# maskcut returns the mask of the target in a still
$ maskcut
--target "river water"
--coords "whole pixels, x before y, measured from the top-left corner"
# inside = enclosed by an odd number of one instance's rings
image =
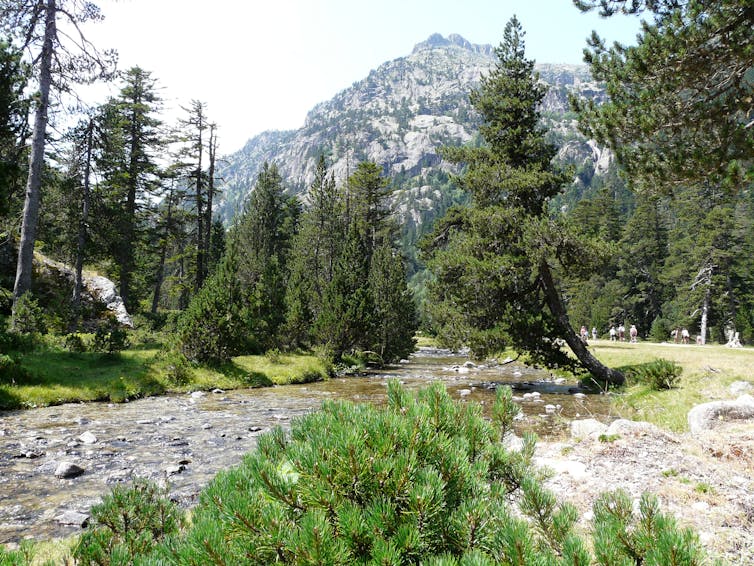
[[[532,430],[545,439],[562,435],[571,419],[588,416],[609,419],[609,400],[603,396],[575,394],[575,384],[556,383],[548,373],[513,364],[464,367],[465,358],[434,350],[422,350],[397,367],[357,377],[337,378],[318,383],[245,390],[205,392],[142,399],[122,404],[91,403],[71,404],[14,412],[0,412],[0,543],[17,542],[25,538],[48,539],[77,532],[89,510],[112,486],[138,476],[168,484],[172,498],[186,506],[192,505],[201,490],[219,470],[235,465],[255,446],[257,437],[276,425],[288,427],[291,420],[319,408],[325,399],[343,399],[380,404],[385,401],[388,378],[399,379],[407,389],[417,389],[436,379],[443,381],[454,398],[491,406],[497,383],[513,384],[514,394],[523,409],[517,432]],[[84,470],[79,476],[66,479],[54,475],[59,465],[66,461]]]

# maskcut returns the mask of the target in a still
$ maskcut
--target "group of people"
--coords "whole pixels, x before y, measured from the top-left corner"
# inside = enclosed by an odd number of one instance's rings
[[[625,326],[622,324],[616,328],[614,325],[609,329],[610,341],[620,341],[622,342],[626,340],[626,331]],[[635,325],[631,325],[628,332],[630,342],[635,343],[638,341],[638,331]],[[582,325],[580,331],[581,340],[586,343],[589,336],[589,333],[586,326]],[[593,340],[598,340],[598,332],[596,327],[592,327],[591,334]]]
[[[676,328],[671,331],[671,337],[676,344],[680,342],[684,344],[688,344],[690,337],[689,331],[684,327],[680,329]]]
[[[626,330],[624,325],[620,324],[617,328],[614,325],[610,327],[609,333],[611,341],[620,341],[622,342],[626,340]],[[630,342],[635,343],[638,341],[638,331],[635,325],[632,324],[629,329],[628,333],[630,340]]]

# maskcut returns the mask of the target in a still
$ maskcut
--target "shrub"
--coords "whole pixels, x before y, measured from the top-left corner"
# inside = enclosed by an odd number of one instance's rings
[[[632,378],[638,382],[648,385],[652,390],[659,391],[673,388],[677,382],[682,372],[682,367],[674,362],[664,359],[655,359],[657,360],[629,368],[626,373]]]
[[[128,348],[130,344],[127,332],[122,328],[112,318],[107,322],[98,326],[95,332],[92,347],[93,351],[112,355]]]
[[[166,371],[166,376],[169,382],[175,385],[185,385],[191,382],[192,378],[191,366],[188,360],[179,352],[169,352],[164,355],[164,359]]]
[[[243,326],[242,319],[231,297],[231,289],[224,276],[224,271],[211,276],[202,288],[192,299],[187,309],[180,318],[178,322],[177,336],[181,351],[191,361],[216,365],[221,365],[240,353],[246,330]]]
[[[27,370],[22,367],[18,359],[13,356],[0,353],[0,384],[5,383],[14,385],[20,382],[27,380],[30,376]]]
[[[83,338],[81,334],[74,333],[70,333],[65,335],[64,340],[64,347],[67,351],[75,353],[81,353],[86,351],[86,345]]]
[[[280,364],[282,360],[282,354],[279,348],[271,348],[264,353],[265,357],[270,363],[275,364]]]
[[[670,334],[672,329],[669,321],[658,316],[653,320],[650,331],[650,340],[657,342],[667,342],[670,338]]]
[[[532,464],[534,437],[526,437],[522,451],[509,451],[501,441],[515,411],[504,387],[499,390],[492,422],[483,418],[479,404],[453,402],[442,384],[435,383],[413,398],[395,380],[389,384],[388,404],[385,408],[330,401],[320,411],[295,420],[288,435],[280,427],[260,437],[257,450],[247,456],[241,466],[219,474],[202,494],[189,530],[157,546],[146,562],[152,564],[368,564],[590,564],[590,545],[575,532],[577,513],[573,506],[560,502],[541,485],[542,476]],[[639,518],[633,516],[631,502],[621,493],[604,495],[595,514],[595,554],[611,559],[600,563],[631,563],[698,564],[699,544],[690,532],[679,532],[674,523],[659,514],[655,500],[643,497]]]
[[[134,556],[148,552],[158,542],[167,536],[178,532],[183,522],[183,515],[176,505],[167,498],[167,491],[143,479],[136,479],[131,486],[115,486],[110,494],[104,497],[102,503],[91,508],[91,524],[82,535],[73,555],[77,564],[88,565],[123,565],[132,564]]]
[[[26,334],[37,333],[42,334],[46,333],[46,328],[44,312],[36,300],[29,291],[17,299],[13,320],[13,328],[18,332]]]
[[[598,564],[620,564],[699,565],[705,563],[698,538],[690,529],[679,529],[674,519],[660,512],[656,496],[644,493],[640,499],[637,513],[631,498],[622,489],[600,495],[594,505],[593,533],[595,552]]]

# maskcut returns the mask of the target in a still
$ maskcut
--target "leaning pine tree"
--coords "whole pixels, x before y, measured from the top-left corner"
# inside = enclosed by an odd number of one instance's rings
[[[486,142],[480,147],[446,148],[445,155],[449,160],[467,165],[458,182],[473,196],[471,206],[452,208],[423,245],[436,280],[430,288],[433,320],[446,343],[454,346],[467,345],[479,356],[510,346],[527,355],[532,362],[587,371],[602,383],[621,384],[624,380],[622,374],[601,364],[586,348],[571,326],[558,285],[558,273],[583,273],[603,252],[597,243],[586,244],[548,214],[548,204],[568,180],[568,173],[554,168],[551,161],[557,149],[545,140],[538,109],[546,91],[533,71],[534,63],[524,57],[524,33],[515,15],[506,25],[503,43],[495,50],[498,60],[494,69],[481,80],[480,87],[471,93],[471,103],[483,119],[480,132]],[[576,361],[561,347],[564,339],[576,356]]]

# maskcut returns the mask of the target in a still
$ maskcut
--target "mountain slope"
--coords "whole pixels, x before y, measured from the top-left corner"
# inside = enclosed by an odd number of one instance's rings
[[[338,182],[342,182],[359,161],[370,160],[381,165],[396,187],[395,204],[410,241],[431,220],[463,196],[453,189],[448,176],[453,167],[443,161],[438,152],[441,146],[474,143],[478,124],[476,116],[468,101],[469,93],[478,83],[481,74],[488,71],[496,60],[492,46],[473,45],[457,34],[445,38],[436,34],[415,46],[410,55],[387,62],[328,101],[319,104],[310,111],[302,129],[281,132],[265,132],[251,139],[243,149],[227,157],[219,172],[223,192],[219,207],[222,218],[227,222],[239,211],[252,188],[261,165],[266,161],[276,163],[292,194],[304,194],[312,180],[317,157],[322,153],[327,157]],[[602,90],[592,82],[585,66],[537,65],[541,79],[551,87],[543,104],[543,114],[551,134],[563,148],[561,155],[564,160],[578,164],[591,162],[597,175],[606,167],[609,157],[577,133],[575,121],[568,111],[568,93],[597,99],[603,95]]]

